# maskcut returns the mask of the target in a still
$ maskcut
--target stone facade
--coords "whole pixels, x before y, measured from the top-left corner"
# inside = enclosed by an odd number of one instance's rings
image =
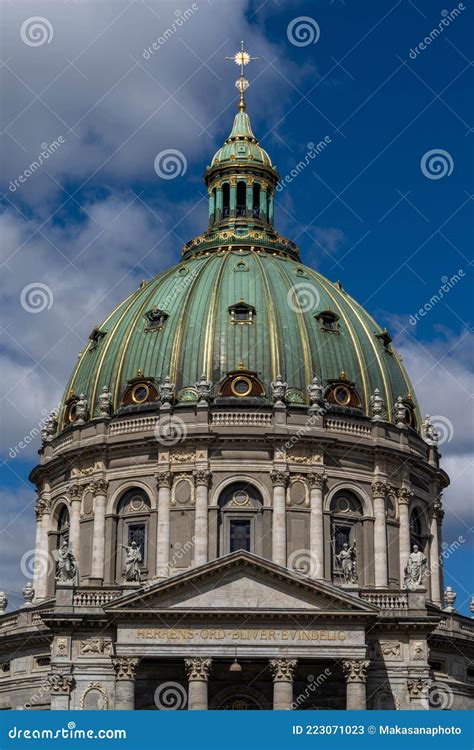
[[[41,486],[37,508],[37,572],[34,600],[17,612],[0,616],[0,707],[5,708],[161,708],[165,700],[187,709],[225,708],[464,708],[471,704],[473,688],[468,662],[474,627],[469,619],[441,611],[442,571],[438,563],[439,538],[432,542],[442,520],[439,498],[443,474],[439,469],[436,450],[406,428],[349,416],[335,420],[323,414],[309,424],[307,412],[275,405],[264,410],[231,411],[208,404],[178,412],[187,436],[176,445],[164,447],[153,438],[157,417],[128,416],[90,421],[45,444],[34,477]],[[416,538],[427,560],[421,588],[406,589],[403,562],[413,544],[413,510],[422,521]],[[55,579],[54,552],[60,543],[66,511],[68,541],[77,562],[80,583]],[[126,549],[130,526],[144,528],[145,539],[139,581],[126,580]],[[355,582],[345,581],[333,547],[340,523],[355,546]],[[249,533],[248,548],[232,551],[231,525],[244,520]],[[236,659],[241,670],[229,671]]]

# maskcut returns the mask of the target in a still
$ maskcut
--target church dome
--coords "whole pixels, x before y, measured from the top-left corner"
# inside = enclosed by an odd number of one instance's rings
[[[192,390],[203,373],[213,384],[215,397],[228,373],[242,369],[252,372],[263,386],[265,399],[270,399],[271,385],[280,374],[287,383],[290,403],[307,405],[307,388],[316,374],[326,388],[330,383],[350,384],[358,397],[357,411],[362,415],[370,415],[370,397],[377,388],[385,402],[389,421],[397,398],[413,392],[399,356],[391,345],[389,336],[343,288],[289,257],[273,254],[262,248],[218,250],[191,257],[146,283],[116,308],[104,322],[93,331],[88,345],[82,353],[69,383],[65,401],[73,394],[86,396],[91,415],[96,414],[97,398],[105,385],[112,394],[114,412],[121,407],[130,382],[141,376],[146,380],[159,385],[168,375],[175,384],[177,402],[192,399]]]
[[[94,329],[69,381],[59,422],[60,429],[76,420],[75,403],[81,399],[80,410],[91,418],[101,415],[101,403],[107,402],[107,413],[159,408],[162,383],[173,384],[171,402],[177,406],[198,400],[198,380],[211,384],[210,399],[242,406],[272,404],[276,381],[285,383],[285,400],[288,406],[303,408],[314,403],[315,386],[327,407],[362,417],[371,417],[374,394],[377,402],[376,414],[387,421],[404,422],[415,428],[420,422],[411,385],[389,335],[338,283],[331,282],[312,269],[301,264],[297,246],[274,229],[273,213],[278,173],[256,139],[245,106],[244,93],[247,83],[242,74],[237,83],[241,98],[230,136],[212,160],[204,176],[209,198],[209,224],[207,230],[184,245],[181,263],[144,283]],[[241,372],[238,389],[228,386],[231,375]]]

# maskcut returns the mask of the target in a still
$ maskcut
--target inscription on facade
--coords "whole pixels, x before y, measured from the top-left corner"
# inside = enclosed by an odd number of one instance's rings
[[[243,642],[247,641],[258,642],[268,641],[277,642],[291,642],[310,641],[314,643],[323,643],[329,641],[345,641],[347,637],[347,632],[342,630],[285,629],[256,628],[227,630],[222,628],[200,628],[196,629],[186,628],[140,628],[136,630],[136,639],[152,640],[162,642],[223,641]]]

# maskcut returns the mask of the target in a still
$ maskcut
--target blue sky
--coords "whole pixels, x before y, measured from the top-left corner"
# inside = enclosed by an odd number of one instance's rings
[[[303,260],[333,280],[337,280],[391,332],[409,370],[423,411],[436,416],[446,438],[440,449],[453,484],[445,493],[445,543],[465,539],[448,561],[446,581],[458,592],[457,607],[466,614],[472,590],[472,395],[474,380],[472,356],[472,69],[468,55],[474,20],[470,1],[454,6],[419,0],[364,2],[321,0],[317,2],[140,2],[58,2],[10,4],[3,7],[2,128],[2,202],[0,210],[3,268],[1,361],[3,376],[2,509],[3,522],[1,587],[10,588],[13,604],[24,581],[19,564],[22,551],[33,547],[34,495],[26,480],[38,447],[15,448],[59,400],[70,370],[92,327],[144,279],[178,260],[182,243],[205,227],[207,206],[201,174],[230,129],[235,107],[236,66],[224,58],[236,52],[242,37],[249,52],[261,58],[249,65],[248,109],[254,129],[284,177],[307,155],[308,145],[328,138],[328,146],[277,195],[276,226],[300,245]],[[185,173],[170,180],[159,179],[153,167],[156,155],[167,148],[180,151],[186,164]],[[46,284],[52,295],[42,313],[30,314],[19,302],[26,285]],[[11,185],[43,149],[61,137],[60,145],[41,168],[12,191]],[[22,26],[30,16],[41,16],[47,40],[38,45]],[[455,273],[459,277],[442,299],[416,321],[414,316]],[[443,28],[423,50],[418,46],[433,30]],[[149,56],[144,52],[168,30],[172,30]],[[304,23],[310,37],[290,35]],[[430,161],[431,152],[440,153],[440,161]]]

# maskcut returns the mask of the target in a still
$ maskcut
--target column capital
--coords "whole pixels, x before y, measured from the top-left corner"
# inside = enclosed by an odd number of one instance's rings
[[[429,510],[429,514],[431,518],[435,518],[439,522],[441,522],[445,514],[442,506],[441,497],[437,497],[434,501],[430,506],[428,510]]]
[[[288,483],[289,479],[289,472],[282,470],[273,470],[270,475],[270,478],[274,486],[279,486],[286,487]]]
[[[198,469],[193,472],[194,479],[197,486],[202,485],[208,487],[210,480],[211,476],[211,472],[206,469]]]
[[[133,657],[116,657],[111,660],[118,680],[134,680],[140,659]]]
[[[371,661],[365,660],[344,660],[342,663],[343,672],[347,682],[356,682],[365,683],[367,670]]]
[[[212,658],[195,657],[195,658],[184,660],[185,668],[187,675],[189,681],[205,681],[207,682],[212,665]]]
[[[305,475],[310,486],[322,489],[327,481],[327,475],[323,472],[312,472],[306,475]]]
[[[373,497],[385,498],[388,492],[389,487],[388,482],[384,480],[377,479],[371,484],[372,493]]]
[[[170,488],[172,483],[172,473],[168,471],[163,471],[157,473],[155,477],[156,481],[158,487],[163,487]]]
[[[399,505],[408,504],[411,498],[415,493],[406,486],[401,487],[396,489],[396,494]]]
[[[75,681],[72,675],[66,675],[61,672],[56,672],[48,675],[47,680],[46,680],[51,694],[56,695],[69,695],[73,688],[75,683]]]
[[[35,505],[35,513],[38,520],[42,518],[45,513],[50,513],[52,503],[51,498],[41,491],[38,495],[38,498]]]
[[[77,484],[70,484],[67,490],[67,494],[69,497],[71,502],[76,501],[80,501],[82,494],[84,488]]]
[[[95,496],[100,495],[106,496],[108,486],[108,482],[103,478],[98,478],[93,480],[92,480],[88,487]]]
[[[297,664],[297,659],[281,658],[276,658],[269,661],[270,668],[272,672],[274,682],[292,682],[294,678],[294,674]]]
[[[417,698],[423,698],[427,696],[430,686],[431,682],[429,679],[425,679],[421,677],[419,677],[412,679],[407,680],[407,687],[410,698],[414,699]]]

